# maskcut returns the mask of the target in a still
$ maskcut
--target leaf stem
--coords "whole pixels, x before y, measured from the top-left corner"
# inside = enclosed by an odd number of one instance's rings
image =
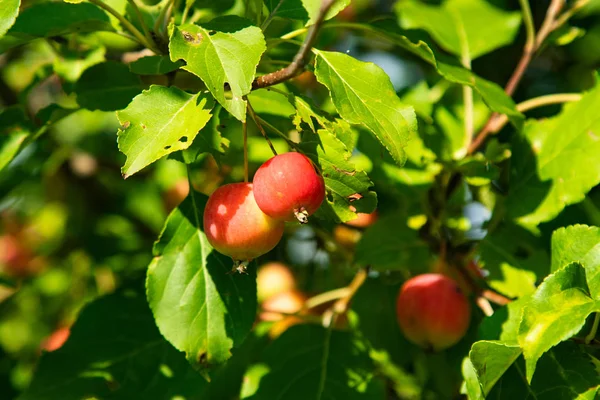
[[[541,46],[547,37],[556,27],[556,19],[558,14],[563,6],[564,0],[552,0],[549,6],[544,20],[537,34],[531,32],[534,31],[530,8],[527,0],[520,0],[524,18],[525,25],[527,33],[527,37],[522,56],[514,71],[505,87],[505,91],[509,96],[513,95],[531,61],[534,54]],[[479,133],[471,143],[466,154],[473,154],[484,142],[487,137],[492,131],[491,129],[495,126],[497,119],[503,116],[497,113],[493,113]]]
[[[276,157],[278,154],[269,138],[268,137],[264,129],[259,121],[258,122],[257,116],[251,105],[249,100],[247,100],[248,112],[253,120],[257,126],[259,130],[267,142],[272,152]]]
[[[148,42],[142,33],[122,15],[113,8],[101,0],[88,0],[93,4],[103,9],[117,18],[123,27],[128,31],[136,38],[139,43],[145,46],[157,54],[162,54],[152,43]]]
[[[275,127],[257,115],[256,114],[256,119],[264,126],[265,126],[278,135],[284,139],[288,145],[299,152],[302,152],[298,145],[289,139],[285,134]]]
[[[303,43],[292,61],[288,66],[276,71],[257,77],[252,84],[252,89],[264,88],[270,86],[289,80],[303,70],[308,61],[312,47],[315,42],[326,15],[330,8],[333,4],[335,0],[323,0],[315,24],[308,29],[308,33]]]
[[[154,41],[144,21],[143,17],[139,8],[135,0],[128,0],[128,3],[132,6],[142,28],[143,33],[148,43],[152,44],[153,48],[157,48],[158,47]]]
[[[598,328],[600,323],[600,313],[596,312],[595,315],[594,320],[591,331],[589,333],[585,338],[585,343],[587,344],[591,343],[594,339],[597,333]]]

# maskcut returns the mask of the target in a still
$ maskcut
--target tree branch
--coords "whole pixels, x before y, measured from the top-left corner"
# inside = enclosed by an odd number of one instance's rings
[[[333,4],[336,0],[322,0],[319,14],[315,23],[309,29],[305,40],[298,51],[293,60],[287,67],[281,69],[256,78],[252,84],[252,90],[268,87],[289,80],[301,72],[308,61],[311,49],[315,42],[326,15]]]
[[[557,16],[564,4],[564,0],[552,0],[547,12],[544,20],[537,35],[531,35],[534,31],[530,8],[527,0],[520,0],[527,33],[527,37],[522,57],[517,65],[506,86],[505,91],[509,96],[513,95],[531,61],[534,54],[540,48],[544,41],[556,26]],[[503,117],[497,113],[493,113],[490,117],[485,125],[469,146],[467,154],[473,154],[483,143],[494,127],[497,123],[497,119]]]

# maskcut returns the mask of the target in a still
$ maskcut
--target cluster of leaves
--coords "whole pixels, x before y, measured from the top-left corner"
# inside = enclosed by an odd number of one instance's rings
[[[341,398],[360,399],[454,397],[461,393],[471,398],[595,398],[600,390],[597,329],[600,318],[600,230],[600,163],[596,162],[600,149],[600,86],[595,83],[594,60],[587,47],[597,38],[600,24],[594,3],[552,1],[549,7],[504,4],[504,9],[485,0],[446,0],[437,5],[419,1],[282,0],[180,1],[93,0],[85,2],[0,0],[0,208],[4,235],[17,235],[37,256],[40,271],[28,271],[26,280],[7,274],[0,297],[8,312],[0,322],[2,383],[24,399],[107,398]],[[370,266],[370,274],[343,311],[347,324],[332,324],[332,317],[292,327],[275,340],[268,337],[269,323],[257,322],[255,266],[245,275],[229,274],[232,262],[212,249],[202,229],[202,216],[207,197],[218,185],[243,179],[245,151],[254,169],[272,155],[270,147],[278,151],[301,151],[312,159],[325,179],[327,198],[307,229],[289,225],[284,242],[263,259],[282,259],[293,265],[305,289],[317,294],[346,284],[359,267]],[[395,296],[406,277],[437,268],[455,277],[482,309],[476,312],[468,335],[454,348],[439,354],[427,353],[404,340],[395,318]],[[336,227],[376,208],[381,217],[348,249],[335,237]],[[61,349],[38,357],[39,336],[75,319],[70,338]],[[161,197],[181,181],[192,188],[178,206]],[[536,51],[538,68],[559,71],[540,85],[540,74],[523,75]],[[515,97],[529,100],[515,105],[510,86],[503,88],[515,65],[520,65],[510,79],[523,86]],[[524,112],[542,105],[572,103],[537,114],[526,120]],[[10,218],[28,221],[18,234],[8,228]],[[34,325],[35,307],[43,307],[44,324]],[[285,75],[285,66],[294,72],[272,85],[267,77]],[[468,270],[473,260],[484,270]]]

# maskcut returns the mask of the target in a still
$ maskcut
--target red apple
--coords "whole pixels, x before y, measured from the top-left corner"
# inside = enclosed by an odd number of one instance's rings
[[[274,218],[287,221],[297,219],[302,223],[307,223],[307,217],[315,212],[321,204],[325,195],[325,188],[323,179],[316,171],[311,161],[303,154],[291,152],[278,155],[265,162],[257,171],[254,177],[254,195],[257,203],[263,212]]]
[[[287,266],[279,262],[271,262],[260,267],[257,272],[257,293],[258,301],[262,302],[282,292],[294,289],[296,284],[293,274]]]
[[[397,315],[401,330],[410,341],[422,347],[437,351],[445,349],[455,344],[465,335],[470,323],[470,304],[454,280],[440,274],[429,273],[417,276],[404,283],[397,299]]]
[[[377,210],[372,213],[357,213],[357,217],[354,219],[346,222],[347,225],[352,226],[358,228],[366,228],[374,224],[378,217]],[[352,211],[356,211],[356,209],[352,205],[351,208],[354,208]]]
[[[60,327],[54,331],[51,335],[44,340],[41,345],[41,348],[49,352],[54,351],[62,347],[70,335],[70,331],[69,327]]]
[[[274,219],[263,213],[256,203],[253,193],[253,185],[248,183],[234,183],[219,187],[209,198],[204,211],[204,231],[210,244],[219,252],[231,257],[236,261],[248,261],[268,252],[275,247],[282,237],[284,229],[284,223]]]

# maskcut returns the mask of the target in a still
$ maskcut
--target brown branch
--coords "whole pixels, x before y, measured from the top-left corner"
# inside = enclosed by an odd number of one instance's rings
[[[308,62],[310,52],[315,42],[321,27],[325,19],[327,13],[336,0],[322,0],[321,7],[316,22],[309,29],[305,40],[298,51],[293,60],[287,67],[281,69],[256,78],[252,84],[252,90],[272,86],[288,80],[294,77],[300,73]]]
[[[558,14],[562,8],[564,0],[552,0],[540,29],[533,42],[529,36],[525,45],[523,53],[505,88],[505,92],[510,96],[513,95],[530,63],[535,52],[539,50],[544,41],[556,26],[556,19]],[[474,139],[469,146],[467,153],[469,155],[473,154],[483,143],[489,134],[493,132],[497,125],[498,119],[502,116],[498,113],[493,113],[488,120],[478,135]]]

